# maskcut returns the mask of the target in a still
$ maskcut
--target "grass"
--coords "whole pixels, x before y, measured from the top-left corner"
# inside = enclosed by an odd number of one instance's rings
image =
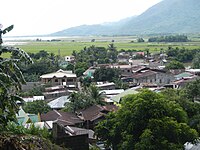
[[[114,44],[118,51],[122,49],[127,50],[143,50],[148,49],[152,52],[154,51],[158,51],[161,49],[166,49],[170,46],[173,47],[177,47],[181,48],[184,47],[187,49],[191,49],[200,48],[200,41],[193,42],[177,43],[150,43],[146,42],[142,43],[132,42],[131,44],[131,41],[136,41],[136,37],[122,37],[124,38],[116,37],[118,38],[110,37],[103,37],[101,38],[95,38],[96,42],[90,42],[92,41],[88,38],[82,39],[76,39],[73,43],[71,39],[66,39],[59,41],[47,42],[49,41],[26,41],[26,43],[22,45],[17,45],[17,47],[21,48],[27,52],[36,53],[40,51],[41,50],[45,50],[51,53],[58,54],[62,56],[69,55],[74,51],[72,50],[78,51],[82,50],[85,47],[89,47],[93,45],[102,47],[107,47],[111,43],[111,39],[115,40]]]

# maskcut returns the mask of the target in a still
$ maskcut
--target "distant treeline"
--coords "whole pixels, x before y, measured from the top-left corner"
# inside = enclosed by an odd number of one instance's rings
[[[173,35],[169,36],[165,36],[157,37],[152,37],[148,39],[148,42],[188,42],[189,41],[187,36],[183,35]]]

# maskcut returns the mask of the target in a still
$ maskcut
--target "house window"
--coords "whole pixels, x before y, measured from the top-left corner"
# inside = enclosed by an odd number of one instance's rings
[[[62,82],[65,82],[65,79],[62,79]]]
[[[58,82],[58,79],[55,79],[55,82]]]
[[[162,79],[160,79],[159,82],[162,83]]]
[[[73,79],[67,79],[67,82],[73,82]]]
[[[130,70],[127,70],[127,72],[130,72]]]

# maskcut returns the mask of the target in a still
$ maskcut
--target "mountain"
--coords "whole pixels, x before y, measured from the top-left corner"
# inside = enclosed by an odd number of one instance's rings
[[[134,34],[143,33],[141,34],[148,33],[192,33],[196,32],[195,33],[200,31],[200,20],[198,19],[200,16],[200,1],[198,0],[164,0],[149,9],[139,16],[134,20],[132,20],[129,22],[124,26],[120,28],[120,31],[125,34]]]
[[[118,22],[102,24],[94,25],[84,25],[67,29],[59,32],[54,33],[53,35],[63,35],[61,36],[68,35],[125,35],[146,34],[169,33],[195,33],[200,32],[200,0],[164,0],[159,3],[153,6],[140,15],[135,17],[131,17]]]
[[[69,29],[64,30],[51,34],[51,36],[79,36],[96,35],[115,35],[113,34],[118,33],[119,28],[120,28],[129,22],[129,21],[133,20],[137,17],[135,16],[127,18],[121,20],[117,22],[109,22],[101,24],[91,25],[83,25],[75,27],[67,28]]]

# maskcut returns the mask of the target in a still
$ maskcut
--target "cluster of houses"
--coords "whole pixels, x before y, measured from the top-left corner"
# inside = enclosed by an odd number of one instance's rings
[[[74,92],[78,92],[81,86],[76,75],[71,71],[58,70],[57,72],[46,74],[40,76],[41,79],[39,84],[49,84],[42,96],[37,96],[30,98],[23,98],[27,102],[37,100],[45,100],[52,109],[51,111],[45,114],[27,114],[21,109],[17,116],[19,123],[28,127],[32,123],[42,128],[46,128],[53,131],[54,137],[58,144],[63,144],[72,148],[73,149],[89,149],[89,143],[92,143],[97,140],[94,132],[94,128],[100,120],[104,119],[106,114],[112,111],[117,111],[118,105],[123,97],[129,94],[136,94],[140,88],[149,88],[149,89],[157,92],[166,88],[180,88],[186,85],[185,84],[198,78],[200,74],[200,69],[165,70],[165,65],[167,62],[167,56],[163,54],[157,54],[157,55],[148,57],[148,60],[144,57],[146,59],[135,59],[129,54],[123,52],[118,55],[118,64],[104,64],[92,66],[85,71],[83,75],[88,76],[92,78],[96,69],[101,67],[116,68],[121,71],[121,80],[127,84],[129,88],[127,89],[117,89],[115,83],[111,82],[99,82],[95,84],[103,94],[104,92],[106,105],[105,106],[95,105],[83,110],[79,110],[74,113],[68,112],[62,112],[61,110],[69,100],[69,95]],[[74,62],[74,57],[67,56],[65,61]],[[131,54],[134,55],[138,55],[145,56],[145,52],[141,52],[138,54]]]

